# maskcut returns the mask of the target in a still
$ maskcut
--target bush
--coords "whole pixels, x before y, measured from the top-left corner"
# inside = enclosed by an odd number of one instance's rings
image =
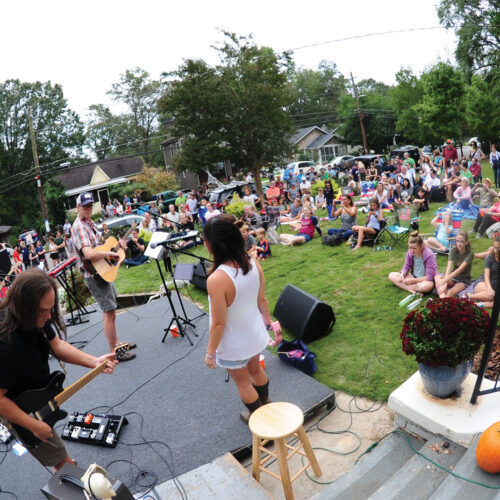
[[[227,213],[233,214],[239,220],[242,216],[244,211],[243,207],[250,204],[242,199],[240,197],[237,193],[234,193],[231,203],[226,206],[225,211]]]
[[[75,280],[75,294],[83,305],[87,305],[90,303],[91,295],[90,291],[85,284],[83,276],[79,271],[75,270],[74,272]],[[73,311],[76,309],[74,303],[68,299],[67,295],[65,298],[65,307],[67,312]]]
[[[326,183],[322,180],[320,180],[311,185],[311,194],[314,198],[317,195],[318,191],[319,187],[320,188],[324,189]],[[334,179],[330,179],[332,183],[332,186],[336,194],[336,195],[340,193],[339,187],[335,180]]]

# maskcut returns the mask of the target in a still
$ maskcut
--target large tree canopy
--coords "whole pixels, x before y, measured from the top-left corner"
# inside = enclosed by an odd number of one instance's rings
[[[174,158],[174,165],[180,170],[196,170],[209,167],[218,161],[229,160],[236,166],[254,173],[258,189],[261,193],[260,167],[269,163],[280,162],[292,152],[286,136],[294,131],[287,109],[293,103],[293,96],[287,81],[287,68],[290,62],[288,55],[278,56],[270,48],[256,46],[250,37],[238,37],[234,34],[225,33],[225,40],[217,49],[221,62],[216,67],[209,67],[203,60],[188,60],[175,72],[169,75],[168,89],[160,102],[160,111],[173,119],[172,134],[178,138],[183,138],[183,147]]]
[[[473,72],[495,72],[498,76],[500,69],[500,0],[442,0],[438,9],[438,13],[441,23],[448,27],[454,27],[458,38],[458,42],[456,50],[456,57],[459,64],[468,71],[470,77]]]

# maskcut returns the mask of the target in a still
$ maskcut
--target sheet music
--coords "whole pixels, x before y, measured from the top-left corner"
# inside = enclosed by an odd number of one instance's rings
[[[167,241],[170,235],[170,234],[165,232],[159,231],[155,231],[152,235],[151,239],[144,253],[148,257],[157,260],[163,258],[163,253],[166,249],[162,246],[157,246],[155,249],[151,248],[151,243],[161,243]]]

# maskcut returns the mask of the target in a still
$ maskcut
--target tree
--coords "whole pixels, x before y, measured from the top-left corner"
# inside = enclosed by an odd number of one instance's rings
[[[419,79],[410,68],[402,68],[396,75],[397,84],[392,90],[392,103],[394,111],[397,117],[396,126],[396,131],[400,133],[404,142],[412,144],[421,144],[421,134],[414,107],[422,102],[423,96],[423,90],[422,85]]]
[[[462,68],[466,70],[468,74],[467,81],[469,82],[474,72],[494,73],[498,76],[500,65],[500,0],[442,0],[438,9],[438,15],[441,23],[448,28],[454,27],[458,38],[458,42],[455,54],[458,62]]]
[[[291,72],[291,85],[295,96],[295,100],[289,108],[291,115],[298,127],[313,125],[313,124],[320,125],[337,122],[337,110],[341,97],[347,93],[346,89],[347,81],[345,77],[338,71],[336,64],[330,61],[322,61],[319,65],[317,70],[303,69],[295,70]]]
[[[64,223],[66,216],[66,211],[64,205],[61,200],[65,198],[65,188],[56,178],[52,177],[45,182],[44,189],[44,193],[46,205],[50,221],[52,226],[65,224]]]
[[[150,78],[149,73],[139,68],[134,68],[121,75],[119,81],[113,84],[111,90],[107,92],[115,102],[125,105],[127,111],[121,114],[114,115],[109,108],[101,104],[94,104],[89,107],[90,112],[87,121],[87,144],[99,160],[114,155],[119,155],[141,153],[146,162],[161,162],[162,155],[154,150],[159,149],[160,138],[158,137],[159,121],[158,101],[161,95],[161,82]]]
[[[144,166],[141,173],[137,178],[137,182],[144,184],[146,189],[151,193],[154,194],[169,190],[175,190],[179,187],[175,176],[172,172],[168,172],[161,168],[157,168]]]
[[[83,126],[77,114],[68,109],[61,86],[47,82],[28,83],[17,80],[8,80],[0,84],[0,219],[2,223],[12,225],[14,234],[21,229],[33,227],[39,230],[43,227],[43,223],[35,179],[35,174],[27,114],[31,105],[38,152],[42,173],[42,182],[45,186],[47,172],[53,170],[56,165],[68,158],[81,157],[84,139]]]
[[[225,32],[225,41],[217,49],[222,63],[211,68],[202,60],[188,60],[172,74],[168,75],[170,79],[167,91],[160,101],[160,111],[173,118],[172,135],[177,138],[183,138],[183,147],[174,158],[174,166],[181,170],[196,170],[208,168],[215,163],[229,159],[236,167],[253,172],[258,192],[262,195],[260,167],[280,161],[291,154],[291,147],[287,138],[294,130],[287,110],[293,102],[293,95],[288,84],[286,71],[290,61],[288,55],[278,56],[269,48],[256,46],[250,37],[241,37]]]
[[[361,111],[366,135],[368,148],[377,152],[382,152],[392,143],[395,130],[395,118],[392,111],[391,96],[391,88],[385,84],[371,79],[361,81],[357,85]],[[355,98],[350,95],[344,95],[341,100],[339,107],[339,120],[341,120],[340,133],[348,144],[355,145],[362,144],[362,136]]]
[[[495,80],[488,82],[484,76],[480,75],[473,75],[471,84],[467,89],[465,97],[466,117],[471,135],[478,136],[483,140],[494,142],[498,141],[500,130],[500,115],[498,112],[498,104],[500,101],[500,80]]]
[[[425,144],[440,144],[447,138],[453,138],[461,140],[465,133],[464,104],[465,83],[461,72],[450,64],[441,62],[424,72],[421,78],[423,97],[421,103],[414,106],[415,113],[418,120],[422,139]]]

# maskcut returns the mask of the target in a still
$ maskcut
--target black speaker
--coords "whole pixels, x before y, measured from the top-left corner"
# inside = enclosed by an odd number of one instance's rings
[[[208,270],[212,264],[206,261],[199,260],[194,270],[193,277],[190,281],[190,283],[201,289],[207,291],[207,287],[206,282],[208,275]]]
[[[290,284],[288,284],[282,292],[276,304],[274,311],[274,315],[279,321],[281,325],[289,331],[297,338],[302,340],[307,343],[315,340],[328,334],[332,329],[335,322],[335,316],[332,307],[310,294]]]

